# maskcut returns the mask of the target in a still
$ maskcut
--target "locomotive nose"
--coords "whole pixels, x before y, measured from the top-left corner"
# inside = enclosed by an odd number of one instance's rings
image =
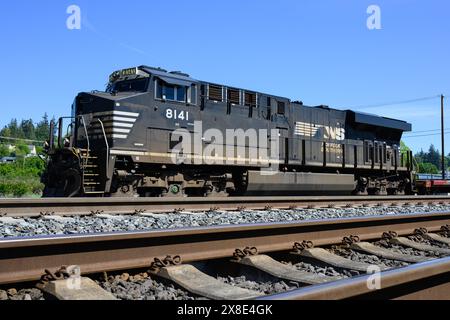
[[[91,113],[95,112],[111,110],[114,107],[116,99],[109,94],[84,93],[79,93],[76,99],[76,114],[79,115]]]

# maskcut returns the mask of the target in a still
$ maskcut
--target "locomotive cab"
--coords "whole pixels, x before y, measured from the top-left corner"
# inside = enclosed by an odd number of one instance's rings
[[[84,195],[103,196],[110,190],[113,174],[115,157],[110,152],[112,147],[119,147],[124,144],[132,130],[140,113],[132,112],[132,107],[126,107],[127,111],[118,111],[124,109],[123,104],[141,103],[148,90],[149,80],[149,75],[135,68],[112,73],[106,92],[94,91],[87,93],[79,93],[73,103],[71,117],[61,117],[57,123],[52,123],[47,148],[48,159],[47,168],[41,179],[45,185],[44,197],[71,197]]]

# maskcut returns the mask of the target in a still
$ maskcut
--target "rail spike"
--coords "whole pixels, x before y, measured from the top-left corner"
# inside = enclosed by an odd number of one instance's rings
[[[352,244],[360,242],[360,238],[359,236],[351,235],[347,237],[343,237],[342,244],[346,246],[351,246]]]
[[[304,241],[300,243],[298,242],[296,242],[293,247],[294,251],[294,252],[299,253],[307,249],[311,249],[314,248],[314,243],[311,241]]]
[[[238,262],[245,258],[250,256],[254,256],[258,255],[258,249],[255,247],[246,247],[246,248],[242,250],[240,249],[236,249],[233,255],[233,257],[232,261]]]
[[[450,235],[450,225],[446,225],[441,227],[441,232],[445,234],[446,235]]]
[[[41,211],[40,213],[40,217],[52,216],[56,214],[55,213],[54,211]]]
[[[69,279],[69,278],[78,277],[81,275],[81,269],[79,266],[75,265],[70,265],[72,266],[63,266],[54,272],[50,271],[49,269],[45,269],[45,273],[41,276],[40,283],[41,284],[45,284],[53,281]]]
[[[425,228],[419,228],[415,230],[414,233],[416,235],[420,235],[420,236],[424,235],[428,233],[428,230]]]
[[[166,267],[179,265],[182,264],[182,260],[181,256],[171,256],[169,255],[162,259],[156,257],[152,263],[151,263],[149,272],[154,273],[158,273],[161,269]]]
[[[384,232],[382,236],[382,239],[386,240],[390,240],[394,238],[397,238],[398,237],[398,233],[394,231],[387,231],[389,232]]]

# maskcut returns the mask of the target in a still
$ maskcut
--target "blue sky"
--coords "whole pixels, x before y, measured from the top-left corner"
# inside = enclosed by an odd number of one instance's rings
[[[70,114],[70,106],[77,92],[104,88],[109,74],[117,69],[144,64],[187,72],[195,78],[237,86],[288,97],[312,105],[324,104],[339,108],[349,108],[410,121],[418,135],[428,136],[404,138],[415,151],[428,148],[431,142],[440,148],[440,137],[427,135],[434,132],[419,132],[440,128],[440,103],[438,98],[413,103],[367,108],[360,107],[450,93],[450,63],[449,58],[450,5],[449,1],[387,0],[315,0],[269,1],[265,0],[229,1],[194,0],[148,1],[129,0],[125,2],[100,0],[92,1],[79,0],[35,1],[16,0],[2,3],[0,11],[0,29],[2,48],[0,52],[1,87],[0,126],[5,125],[12,117],[39,119],[44,112],[57,116]],[[82,19],[81,30],[66,29],[67,7],[73,4],[80,6]],[[381,30],[370,30],[366,27],[367,9],[373,3],[381,8]],[[448,101],[447,124],[450,129],[450,98]],[[447,137],[446,151],[450,153],[450,133]]]

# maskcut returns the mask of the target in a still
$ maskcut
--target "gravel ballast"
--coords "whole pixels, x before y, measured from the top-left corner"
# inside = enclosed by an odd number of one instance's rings
[[[353,261],[366,263],[371,265],[375,265],[388,268],[399,268],[404,267],[409,265],[410,263],[393,260],[382,258],[375,255],[366,254],[358,252],[354,250],[343,248],[333,250],[333,254],[334,253],[343,257],[349,259]]]
[[[197,297],[189,293],[182,288],[178,288],[173,284],[168,281],[161,281],[148,275],[147,273],[143,273],[133,276],[126,273],[120,275],[110,276],[106,279],[95,280],[99,285],[107,291],[112,293],[117,298],[123,300],[206,300],[202,297]],[[248,278],[245,274],[235,277],[230,276],[224,277],[217,277],[218,280],[226,284],[259,292],[266,295],[275,294],[297,289],[299,288],[299,284],[291,282],[273,279],[255,281]]]
[[[147,273],[143,273],[135,275],[130,275],[126,273],[119,275],[111,276],[106,279],[98,280],[96,281],[102,288],[111,293],[117,298],[121,300],[195,300],[196,298],[186,291],[175,287],[173,284],[166,284],[150,277]]]
[[[0,289],[0,301],[13,300],[44,300],[44,296],[42,292],[38,289],[34,288],[20,289],[20,290],[13,288],[9,288],[11,289],[4,290]]]
[[[352,275],[350,271],[344,270],[341,271],[334,268],[330,266],[321,266],[301,261],[301,262],[296,263],[288,262],[283,262],[284,264],[295,267],[297,270],[305,272],[310,272],[316,274],[328,276],[333,277],[339,277],[344,278],[351,277]]]
[[[439,258],[442,256],[441,255],[435,252],[431,252],[423,251],[408,247],[404,247],[400,245],[393,244],[386,240],[381,240],[375,243],[375,244],[380,246],[391,250],[398,253],[415,256],[433,258]]]
[[[46,217],[19,219],[0,218],[0,238],[25,237],[48,235],[62,235],[85,234],[170,229],[189,227],[220,226],[259,223],[290,222],[306,220],[317,220],[358,217],[366,217],[384,215],[399,215],[404,214],[445,212],[450,210],[450,205],[430,205],[428,206],[388,207],[307,209],[283,210],[253,211],[231,212],[220,211],[197,213],[143,214],[110,216],[104,215],[65,217]]]
[[[217,277],[218,280],[230,285],[254,291],[259,292],[265,295],[271,295],[281,293],[298,289],[300,285],[294,282],[285,281],[281,280],[277,281],[256,281],[248,280],[247,277],[244,275],[239,277],[230,277],[232,276],[224,277]]]

